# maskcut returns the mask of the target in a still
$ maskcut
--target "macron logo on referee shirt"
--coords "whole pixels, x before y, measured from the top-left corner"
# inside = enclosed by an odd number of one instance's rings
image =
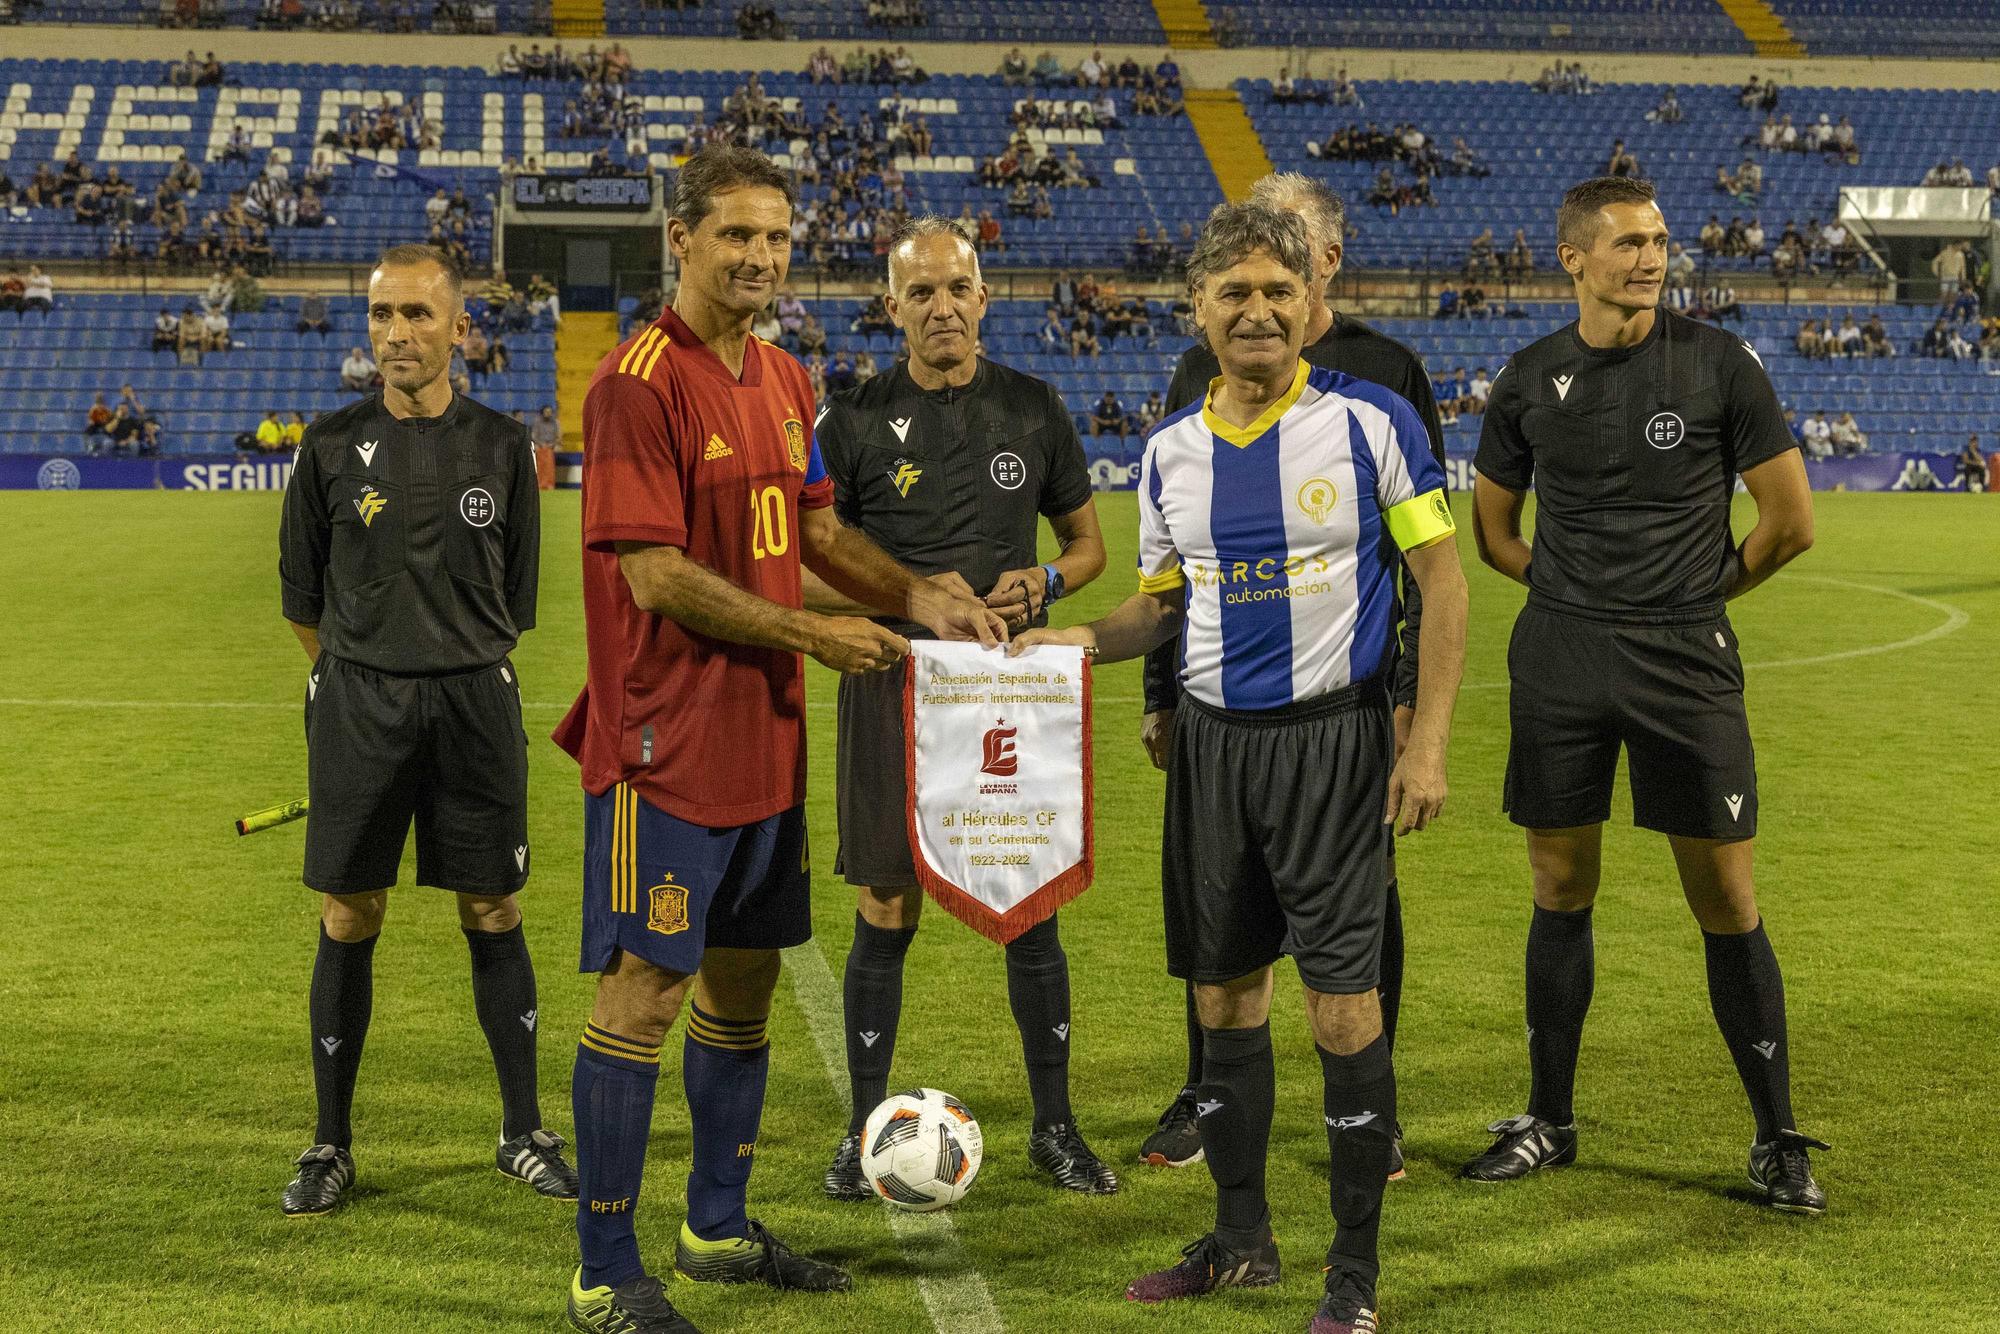
[[[355,448],[362,458],[364,466],[372,466],[372,458],[379,445],[379,440],[370,440],[362,443],[356,443]]]

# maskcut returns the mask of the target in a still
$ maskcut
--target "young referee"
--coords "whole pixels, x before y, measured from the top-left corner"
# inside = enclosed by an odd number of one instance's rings
[[[1014,642],[1078,644],[1112,661],[1141,655],[1186,627],[1162,853],[1168,971],[1194,983],[1205,1053],[1195,1112],[1217,1197],[1215,1223],[1172,1267],[1133,1280],[1127,1299],[1150,1304],[1279,1281],[1280,1265],[1264,1185],[1276,1082],[1268,1019],[1275,961],[1288,952],[1297,966],[1320,1062],[1335,1233],[1310,1334],[1372,1334],[1376,1329],[1377,1237],[1396,1120],[1395,1080],[1377,995],[1390,830],[1423,829],[1445,804],[1445,752],[1463,657],[1466,593],[1443,476],[1411,405],[1383,387],[1307,366],[1299,357],[1312,306],[1314,258],[1298,216],[1250,204],[1218,207],[1188,262],[1195,316],[1223,371],[1206,397],[1150,434],[1140,480],[1139,590],[1102,620],[1068,630],[1030,630]],[[1386,675],[1393,660],[1392,591],[1399,549],[1425,593],[1424,648],[1409,746],[1396,758]]]
[[[1053,386],[978,356],[979,327],[989,300],[975,249],[947,218],[927,217],[904,225],[889,248],[887,309],[907,338],[908,358],[823,406],[815,433],[835,489],[835,514],[908,568],[979,597],[1006,617],[1010,633],[1046,622],[1046,606],[1101,574],[1106,557],[1084,453],[1069,411]],[[887,1094],[899,1022],[904,964],[923,908],[908,836],[901,673],[842,676],[839,689],[838,806],[841,841],[835,869],[857,888],[857,916],[844,979],[844,1012],[853,1112],[822,1185],[835,1199],[873,1199],[860,1165],[862,1123]],[[1081,1138],[1069,1100],[1070,978],[1054,915],[1006,945],[1009,1004],[1019,1032],[1033,1108],[1029,1161],[1064,1188],[1094,1195],[1115,1193],[1118,1179]],[[873,609],[840,596],[807,573],[807,607],[828,614],[876,615]],[[1046,517],[1062,552],[1046,565],[1036,558],[1040,518]],[[882,622],[906,640],[930,634],[898,616]]]
[[[1299,173],[1273,173],[1255,182],[1250,201],[1296,215],[1305,227],[1315,262],[1313,307],[1301,356],[1309,365],[1333,370],[1392,389],[1415,409],[1440,468],[1446,461],[1441,426],[1429,376],[1420,357],[1410,348],[1331,308],[1328,292],[1343,260],[1345,211],[1341,197],[1324,184]],[[1139,1158],[1153,1166],[1182,1167],[1202,1159],[1194,1093],[1202,1078],[1202,1041],[1191,982],[1186,989],[1187,1074],[1184,1083],[1140,1148]],[[1415,704],[1421,612],[1421,593],[1405,566],[1398,569],[1399,607],[1391,610],[1391,621],[1399,626],[1391,685],[1398,753],[1407,742]],[[1142,741],[1155,767],[1165,770],[1179,695],[1180,643],[1170,639],[1145,657]],[[1404,943],[1399,888],[1392,845],[1379,984],[1384,1039],[1394,1052],[1404,969]],[[1203,398],[1220,369],[1216,354],[1199,340],[1182,354],[1169,387],[1166,412],[1171,416]],[[1390,1167],[1391,1180],[1403,1177],[1401,1130],[1397,1126]]]
[[[540,1118],[536,1081],[537,987],[515,896],[528,877],[527,758],[518,680],[507,654],[535,620],[539,551],[538,495],[531,448],[523,425],[452,392],[447,372],[469,326],[457,270],[442,250],[411,244],[384,251],[368,282],[368,331],[385,388],[307,427],[285,497],[279,544],[283,610],[312,664],[306,704],[310,809],[303,883],[323,893],[322,926],[310,991],[311,1048],[319,1127],[281,1201],[286,1215],[324,1214],[337,1208],[354,1178],[349,1113],[372,1006],[372,955],[412,821],[417,829],[417,883],[453,890],[472,958],[474,1003],[498,1072],[504,1114],[495,1166],[552,1198],[575,1200],[578,1179]]]
[[[1711,1006],[1750,1101],[1756,1124],[1748,1174],[1774,1208],[1817,1215],[1827,1207],[1806,1152],[1826,1146],[1797,1132],[1792,1113],[1783,981],[1753,893],[1752,854],[1759,805],[1738,645],[1723,604],[1753,589],[1811,546],[1813,523],[1807,473],[1757,353],[1736,335],[1658,307],[1670,233],[1648,182],[1600,177],[1572,187],[1558,212],[1558,257],[1575,282],[1579,319],[1518,353],[1495,380],[1477,456],[1475,536],[1484,562],[1530,590],[1509,645],[1511,739],[1504,805],[1526,834],[1535,901],[1525,961],[1531,1090],[1525,1114],[1493,1123],[1494,1146],[1462,1169],[1467,1179],[1498,1182],[1574,1161],[1578,1147],[1571,1092],[1594,975],[1591,915],[1600,880],[1600,847],[1620,746],[1627,750],[1636,824],[1667,835],[1686,900],[1703,932]],[[1739,545],[1731,536],[1731,500],[1739,475],[1757,508],[1757,523]],[[1532,548],[1520,532],[1525,493],[1532,482],[1539,500]]]

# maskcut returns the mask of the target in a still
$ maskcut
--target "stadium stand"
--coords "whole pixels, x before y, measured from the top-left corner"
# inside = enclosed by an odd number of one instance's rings
[[[316,0],[142,0],[45,0],[31,8],[37,22],[122,25],[151,23],[161,27],[191,29],[246,28],[298,31],[354,31],[456,33],[546,33],[552,30],[548,0],[459,0],[419,4],[412,0],[340,0],[327,6]],[[15,4],[10,7],[18,12],[28,6]]]
[[[1817,152],[1762,152],[1755,142],[1765,111],[1740,107],[1736,90],[1721,85],[1678,88],[1684,118],[1676,125],[1647,119],[1668,90],[1665,85],[1607,84],[1585,99],[1539,93],[1519,83],[1398,81],[1357,84],[1364,105],[1343,107],[1275,103],[1269,80],[1239,82],[1238,89],[1273,160],[1279,167],[1319,175],[1346,196],[1357,232],[1349,252],[1365,265],[1457,269],[1474,237],[1489,226],[1504,247],[1516,228],[1526,231],[1541,269],[1554,265],[1550,217],[1562,187],[1605,170],[1613,139],[1622,139],[1658,187],[1677,235],[1690,244],[1709,214],[1759,218],[1773,239],[1789,218],[1801,224],[1833,217],[1842,184],[1917,185],[1928,165],[1960,156],[1982,173],[1997,151],[1990,128],[2000,122],[2000,92],[1786,87],[1777,109],[1803,129],[1823,114],[1852,120],[1862,163],[1852,167]],[[1486,177],[1437,175],[1430,182],[1436,206],[1405,207],[1396,216],[1366,203],[1381,162],[1330,162],[1311,156],[1306,146],[1339,128],[1372,122],[1383,130],[1412,121],[1447,159],[1460,136],[1492,170]],[[1734,170],[1747,155],[1763,168],[1761,192],[1753,205],[1715,190],[1716,168]],[[1552,114],[1588,123],[1589,133],[1548,133]],[[1710,256],[1711,264],[1750,268],[1752,259]],[[1410,168],[1395,165],[1397,183],[1411,182]]]
[[[1207,10],[1225,46],[1384,47],[1423,49],[1593,51],[1659,51],[1752,54],[1752,43],[1714,0],[1470,0],[1352,0],[1335,6],[1310,0],[1205,0]]]
[[[2000,53],[2000,8],[1988,3],[1960,4],[1937,0],[1774,0],[1773,8],[1812,55],[1904,55],[1959,58],[1990,57]]]
[[[1059,35],[1064,42],[1161,44],[1166,40],[1153,6],[1145,0],[1108,0],[1080,7],[1060,0],[963,0],[957,3],[922,0],[917,7],[926,17],[922,24],[893,24],[871,21],[862,0],[831,4],[802,0],[785,0],[775,6],[786,35],[805,40],[858,41],[1042,42]],[[735,4],[711,3],[679,8],[636,0],[606,0],[606,31],[620,36],[737,37]]]
[[[339,384],[339,365],[350,347],[365,343],[363,302],[358,298],[329,299],[330,335],[296,334],[296,298],[272,298],[261,312],[231,315],[232,350],[208,353],[200,367],[182,368],[171,350],[151,350],[152,321],[164,304],[177,312],[192,294],[59,294],[55,310],[47,316],[0,313],[0,452],[83,453],[85,414],[94,393],[102,392],[115,401],[120,384],[130,383],[163,425],[163,454],[228,454],[238,433],[254,430],[266,411],[301,412],[307,419],[353,400]],[[472,382],[471,396],[498,410],[532,413],[556,400],[554,341],[549,329],[506,334],[511,361],[505,373]]]
[[[0,61],[0,86],[9,90],[0,119],[0,169],[22,177],[29,163],[75,150],[100,173],[114,163],[147,197],[183,147],[211,177],[193,214],[253,179],[268,156],[287,163],[295,178],[346,109],[414,98],[443,129],[437,150],[385,150],[338,166],[327,205],[338,225],[282,229],[272,240],[279,257],[304,262],[364,263],[385,244],[424,236],[423,202],[438,188],[464,188],[477,203],[471,258],[490,257],[490,197],[503,162],[534,160],[549,169],[579,170],[604,139],[561,139],[561,114],[573,84],[511,78],[443,66],[386,70],[358,66],[244,65],[231,69],[232,87],[199,89],[164,87],[163,65],[150,62]],[[1132,117],[1129,93],[1119,92],[1122,128],[1033,130],[1029,136],[1065,153],[1073,147],[1101,187],[1054,191],[1055,218],[1044,221],[1005,216],[1006,247],[987,261],[996,265],[1120,263],[1133,225],[1198,223],[1222,196],[1193,131],[1182,117]],[[1022,92],[993,77],[938,78],[905,90],[876,84],[814,86],[802,72],[763,74],[766,91],[815,123],[832,101],[850,125],[895,99],[926,119],[935,137],[932,154],[901,159],[912,207],[956,216],[966,206],[1005,215],[1005,192],[977,184],[977,161],[1003,151],[1012,132],[1008,121]],[[654,165],[665,168],[694,125],[717,120],[723,101],[749,77],[747,72],[635,73],[626,92],[643,100],[642,131]],[[47,208],[27,210],[0,227],[0,257],[84,259],[107,255],[111,231]],[[252,163],[214,162],[238,120],[252,124]],[[157,247],[157,230],[141,222],[134,239],[144,254]],[[808,146],[797,140],[769,144],[783,163]]]

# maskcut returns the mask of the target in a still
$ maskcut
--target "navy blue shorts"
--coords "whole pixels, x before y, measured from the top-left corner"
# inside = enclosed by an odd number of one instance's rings
[[[811,939],[808,846],[803,805],[746,826],[711,828],[686,822],[651,805],[632,787],[620,782],[600,796],[585,795],[584,904],[580,972],[600,972],[610,964],[615,950],[623,949],[664,970],[690,975],[698,970],[705,948],[783,949]]]

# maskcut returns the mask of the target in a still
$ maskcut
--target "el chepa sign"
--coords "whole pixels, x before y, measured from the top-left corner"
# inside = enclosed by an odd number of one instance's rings
[[[1005,945],[1087,889],[1094,871],[1089,666],[1080,648],[1042,646],[1016,658],[972,644],[915,641],[907,664],[904,701],[910,837],[918,882],[941,907],[986,936]]]

